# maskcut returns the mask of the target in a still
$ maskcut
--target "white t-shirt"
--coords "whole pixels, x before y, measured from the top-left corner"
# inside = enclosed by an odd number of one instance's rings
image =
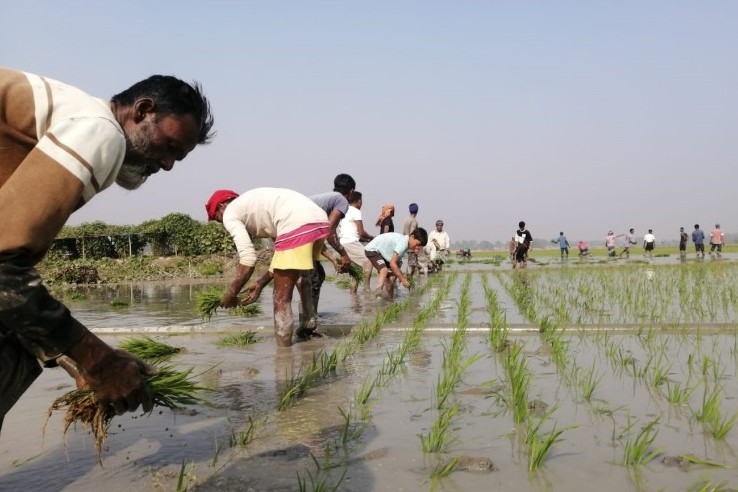
[[[240,263],[247,266],[255,265],[257,257],[256,251],[252,242],[252,238],[270,238],[274,239],[308,224],[327,223],[327,214],[309,198],[295,191],[281,188],[257,188],[246,192],[230,202],[223,213],[222,223],[224,227],[231,235],[238,252]]]
[[[359,233],[355,222],[362,220],[361,210],[353,206],[350,206],[344,218],[340,221],[338,230],[339,240],[342,245],[359,241],[360,239]]]

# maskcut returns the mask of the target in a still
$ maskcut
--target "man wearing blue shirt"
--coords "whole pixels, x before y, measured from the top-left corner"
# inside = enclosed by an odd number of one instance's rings
[[[417,228],[408,235],[392,232],[378,235],[365,246],[365,254],[379,274],[376,289],[377,294],[381,294],[384,288],[389,299],[393,298],[394,288],[394,279],[387,280],[390,270],[406,288],[410,288],[410,283],[402,273],[399,264],[399,259],[409,250],[415,250],[426,245],[428,240],[427,232],[422,228]]]
[[[703,259],[705,254],[704,249],[704,241],[705,237],[704,232],[700,229],[699,224],[694,224],[694,230],[692,233],[692,239],[695,246],[696,254],[699,258],[700,254]]]

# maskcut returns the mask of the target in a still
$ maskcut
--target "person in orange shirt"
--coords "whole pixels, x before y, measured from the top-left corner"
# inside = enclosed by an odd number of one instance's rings
[[[711,231],[710,236],[710,243],[711,247],[710,252],[712,256],[716,250],[717,252],[717,258],[721,257],[722,248],[724,244],[724,234],[720,227],[720,224],[715,224],[715,228]]]

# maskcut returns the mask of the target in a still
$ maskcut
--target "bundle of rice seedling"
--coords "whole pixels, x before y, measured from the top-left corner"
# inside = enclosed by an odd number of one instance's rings
[[[364,279],[364,273],[362,268],[352,262],[349,265],[347,271],[348,275],[353,279],[358,282],[362,282]]]
[[[162,361],[184,350],[182,347],[174,347],[165,343],[157,341],[147,336],[140,338],[131,338],[123,342],[120,347],[124,350],[140,358],[150,362]]]
[[[196,310],[204,320],[209,321],[214,313],[219,308],[223,293],[223,289],[216,287],[212,287],[205,289],[198,293],[195,298]]]
[[[94,392],[90,389],[80,389],[71,391],[56,399],[52,404],[48,413],[49,418],[55,410],[64,410],[64,435],[71,425],[78,423],[89,427],[94,438],[97,451],[100,455],[111,421],[116,415],[114,409],[109,405],[103,405],[95,396]],[[158,374],[147,378],[147,389],[155,406],[178,409],[191,404],[205,404],[205,400],[199,396],[199,392],[209,389],[198,385],[191,374],[192,370],[180,371],[174,370],[172,366],[161,366]]]
[[[237,334],[231,335],[227,335],[217,342],[217,345],[226,347],[237,346],[237,347],[246,346],[255,343],[259,341],[256,332],[252,331],[245,331]]]
[[[223,296],[224,291],[217,287],[212,287],[199,292],[196,297],[196,310],[204,320],[209,321],[214,313],[220,306],[220,302]],[[240,305],[234,308],[229,309],[230,313],[235,316],[250,317],[256,316],[262,313],[261,307],[257,304],[250,304],[243,306]]]
[[[240,305],[230,310],[231,314],[236,316],[247,317],[254,317],[262,314],[262,310],[260,305],[256,304],[249,304],[244,306]]]

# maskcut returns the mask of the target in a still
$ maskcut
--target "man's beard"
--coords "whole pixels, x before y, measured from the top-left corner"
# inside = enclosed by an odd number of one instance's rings
[[[147,161],[151,160],[148,156],[149,148],[154,138],[154,132],[153,125],[149,123],[136,132],[131,135],[125,134],[126,144],[126,154],[124,160],[116,177],[116,183],[123,188],[130,190],[134,190],[138,188],[147,180],[148,176],[154,172],[158,171],[158,166],[152,170],[152,166],[148,165]]]

